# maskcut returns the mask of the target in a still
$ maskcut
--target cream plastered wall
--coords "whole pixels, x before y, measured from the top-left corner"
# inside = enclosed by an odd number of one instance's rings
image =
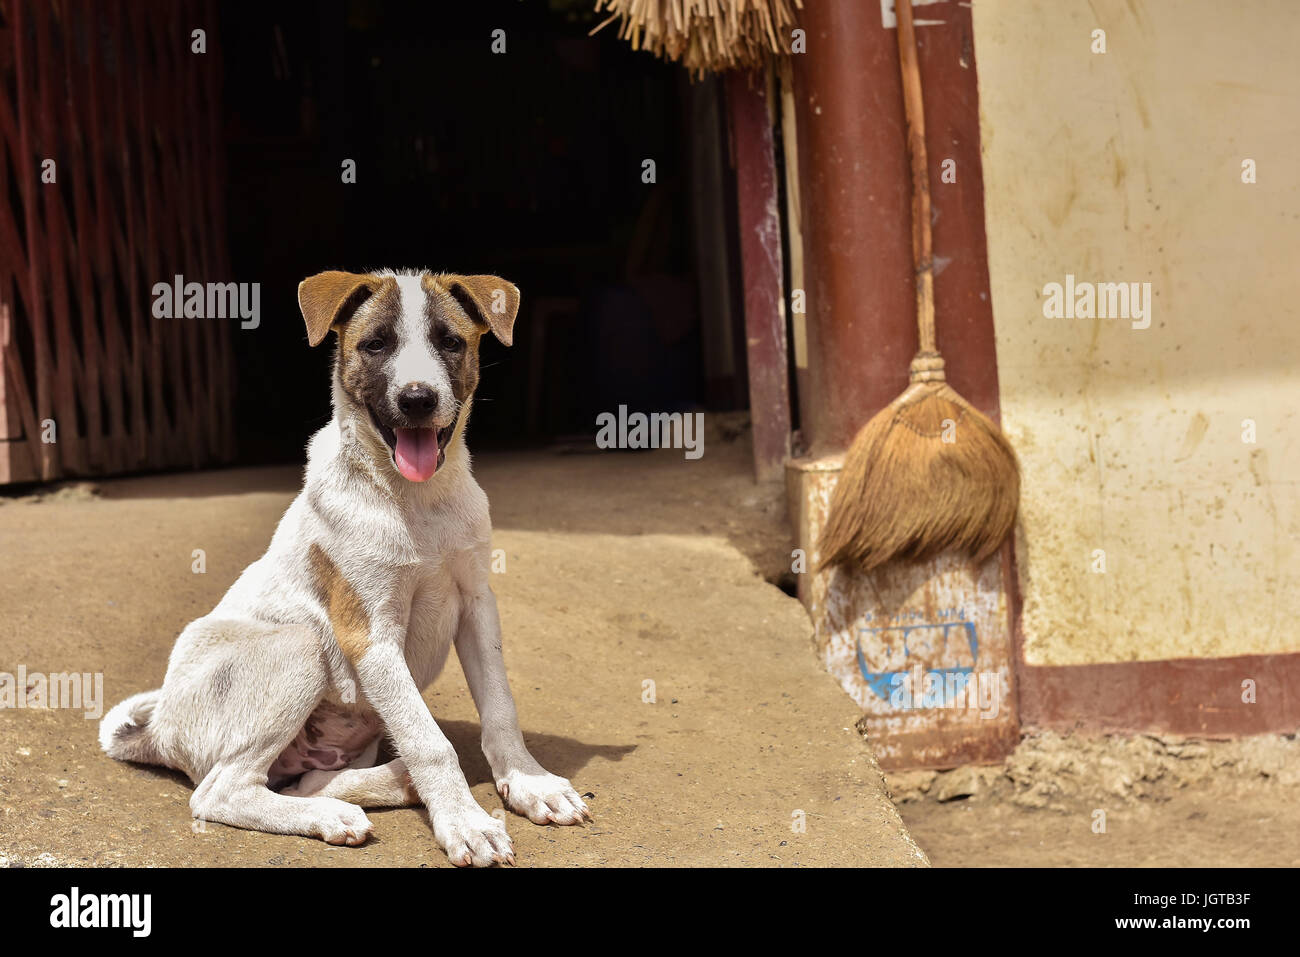
[[[1025,658],[1050,665],[1300,651],[1300,309],[1300,2],[976,0],[973,9],[980,92],[988,243],[1004,428],[1020,454],[1024,477],[1018,556],[1024,600]],[[1150,282],[1150,326],[1135,318],[1046,318],[1044,287],[1071,274],[1081,282]],[[1241,182],[1246,159],[1255,161],[1256,184]],[[1105,31],[1106,53],[1092,53],[1097,28]]]

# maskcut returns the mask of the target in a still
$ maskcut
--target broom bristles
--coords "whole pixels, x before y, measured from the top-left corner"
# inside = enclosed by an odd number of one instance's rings
[[[1013,528],[1019,500],[1019,472],[1015,453],[996,425],[942,381],[917,382],[861,428],[847,455],[830,503],[827,523],[820,537],[820,570],[843,564],[869,571],[893,559],[924,560],[950,548],[967,551],[979,562],[994,553]]]
[[[618,36],[631,42],[634,48],[648,51],[664,59],[682,62],[693,78],[702,78],[707,71],[721,72],[732,69],[751,69],[762,65],[766,56],[789,53],[789,28],[795,25],[795,11],[802,8],[802,0],[667,0],[661,3],[650,0],[596,0],[596,13],[607,9],[611,15],[590,32],[596,33],[614,20],[619,20]]]

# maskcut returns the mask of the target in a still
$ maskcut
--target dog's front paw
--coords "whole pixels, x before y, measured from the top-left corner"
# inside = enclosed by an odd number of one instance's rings
[[[514,865],[515,861],[513,846],[503,823],[475,805],[463,810],[445,811],[432,815],[435,838],[445,851],[452,862],[458,866],[488,866],[497,863]]]
[[[497,789],[507,807],[537,824],[575,825],[592,819],[590,812],[568,780],[548,772],[529,773],[516,770],[509,772],[496,782]]]

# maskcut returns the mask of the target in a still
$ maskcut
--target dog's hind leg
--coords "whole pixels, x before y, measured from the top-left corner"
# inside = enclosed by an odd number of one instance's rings
[[[395,759],[378,767],[350,768],[333,771],[307,771],[296,784],[284,790],[282,794],[303,797],[328,797],[350,802],[365,808],[416,806],[421,802],[402,759]]]
[[[255,830],[318,837],[332,844],[361,844],[369,835],[372,827],[361,808],[333,798],[285,796],[267,787],[270,767],[314,711],[327,689],[328,675],[318,639],[310,627],[244,621],[206,620],[187,630],[173,655],[162,699],[154,715],[154,726],[165,729],[174,747],[185,752],[188,768],[197,785],[189,803],[195,819]]]
[[[360,845],[371,835],[372,825],[360,807],[335,798],[323,796],[302,797],[279,794],[266,787],[264,773],[259,783],[256,773],[246,768],[215,768],[197,789],[190,803],[196,819],[266,832],[318,837],[331,844]]]

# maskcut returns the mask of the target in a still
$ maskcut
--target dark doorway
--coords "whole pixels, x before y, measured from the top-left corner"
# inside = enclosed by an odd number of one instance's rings
[[[739,306],[731,180],[721,98],[715,83],[688,83],[684,71],[632,50],[607,30],[591,38],[590,0],[477,0],[471,3],[404,3],[349,0],[272,4],[239,0],[220,4],[228,185],[228,233],[236,279],[261,283],[262,323],[257,331],[235,331],[240,457],[245,462],[298,460],[307,437],[328,419],[328,350],[309,351],[295,298],[298,281],[319,270],[412,267],[503,275],[523,290],[513,349],[484,338],[483,375],[472,428],[475,445],[544,442],[559,435],[593,433],[595,413],[622,405],[649,410],[734,409],[746,404],[743,321]],[[343,183],[344,161],[356,162],[355,183]],[[647,159],[654,162],[654,183],[644,182]]]

